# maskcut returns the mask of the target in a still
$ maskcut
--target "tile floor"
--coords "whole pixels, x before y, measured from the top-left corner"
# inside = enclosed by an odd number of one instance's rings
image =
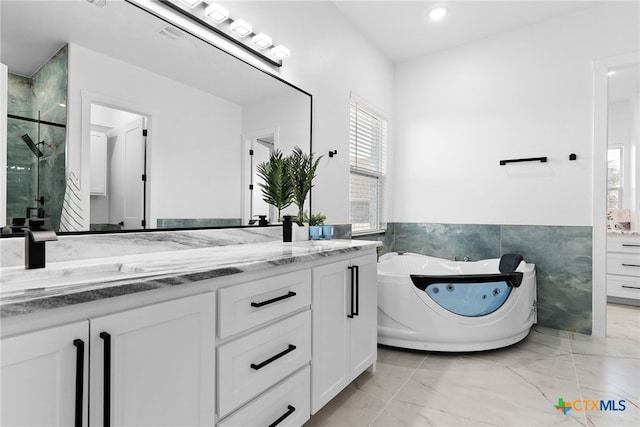
[[[491,351],[471,353],[433,353],[379,347],[376,374],[364,373],[306,423],[305,427],[328,426],[640,426],[640,307],[608,304],[608,337],[604,339],[536,326],[525,340],[511,347]],[[571,410],[565,415],[554,407],[561,396],[565,401],[584,400],[625,400],[625,411],[585,411]]]

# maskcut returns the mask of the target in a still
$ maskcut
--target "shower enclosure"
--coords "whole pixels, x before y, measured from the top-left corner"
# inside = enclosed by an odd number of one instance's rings
[[[36,217],[47,219],[46,224],[48,228],[58,231],[65,189],[65,151],[66,129],[67,75],[67,49],[65,45],[36,70],[9,70],[8,83],[7,148],[7,222],[13,225],[14,231],[19,231],[23,218]]]

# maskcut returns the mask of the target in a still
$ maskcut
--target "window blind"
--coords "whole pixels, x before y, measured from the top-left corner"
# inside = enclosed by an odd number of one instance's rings
[[[387,122],[385,118],[353,100],[350,107],[350,220],[354,234],[384,230],[385,226],[384,213],[385,151],[387,132]]]

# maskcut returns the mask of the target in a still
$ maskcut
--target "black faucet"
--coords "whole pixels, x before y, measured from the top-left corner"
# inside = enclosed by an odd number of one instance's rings
[[[25,233],[25,268],[28,269],[45,268],[45,241],[57,241],[57,234],[52,230],[43,229],[44,219],[34,218],[29,218],[27,222],[27,228],[24,229]]]

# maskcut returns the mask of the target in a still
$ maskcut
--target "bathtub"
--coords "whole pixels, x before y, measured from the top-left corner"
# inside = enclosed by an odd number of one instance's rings
[[[506,272],[500,272],[501,259],[490,259],[472,262],[453,261],[411,253],[401,253],[393,252],[381,256],[378,265],[378,342],[381,344],[412,349],[455,352],[488,350],[508,346],[524,339],[537,320],[536,309],[536,282],[535,265],[524,261],[518,262]]]

